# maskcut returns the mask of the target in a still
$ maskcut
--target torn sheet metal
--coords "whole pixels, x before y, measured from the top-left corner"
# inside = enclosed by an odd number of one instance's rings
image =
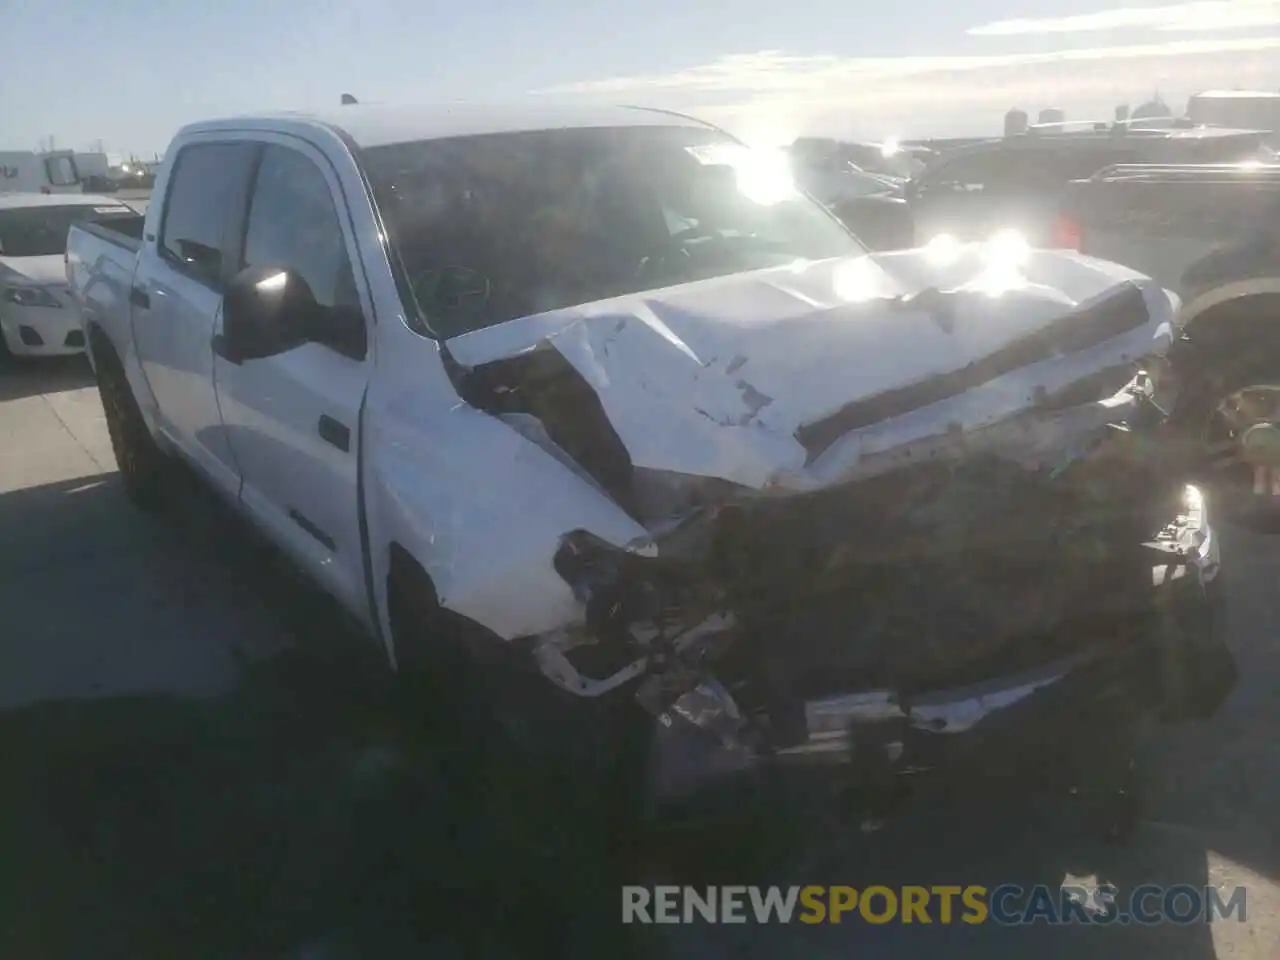
[[[942,734],[962,733],[971,729],[991,714],[1018,704],[1038,691],[1059,681],[1080,664],[1078,660],[1061,663],[1027,676],[1000,681],[974,688],[941,693],[905,704],[897,694],[889,691],[875,691],[813,701],[805,705],[806,722],[813,740],[820,741],[832,736],[845,737],[852,725],[902,721],[919,730]]]
[[[450,340],[450,351],[463,366],[474,367],[551,344],[593,388],[635,467],[722,479],[752,489],[807,489],[858,476],[859,460],[908,443],[998,423],[1101,369],[1119,367],[1165,351],[1174,335],[1171,303],[1156,284],[1116,265],[1059,252],[1029,251],[1015,263],[1003,265],[998,290],[983,282],[993,269],[990,252],[975,245],[938,264],[923,250],[814,262],[702,281],[515,320]],[[1057,354],[1052,351],[944,398],[848,432],[815,460],[797,435],[802,428],[832,416],[851,403],[971,368],[1076,313],[1137,288],[1148,311],[1120,332]]]

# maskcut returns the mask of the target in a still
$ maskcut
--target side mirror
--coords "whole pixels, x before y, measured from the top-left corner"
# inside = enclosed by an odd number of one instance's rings
[[[358,361],[365,358],[367,346],[364,316],[357,307],[326,307],[319,305],[306,281],[296,271],[271,267],[247,267],[231,279],[225,291],[223,301],[222,333],[215,339],[214,348],[220,357],[236,364],[276,355],[308,342],[321,343]]]
[[[246,268],[233,277],[225,291],[223,301],[222,333],[215,342],[215,349],[224,359],[237,364],[250,360],[274,355],[302,342],[300,321],[308,301],[314,306],[314,300],[305,282],[294,272],[277,268],[255,266]]]

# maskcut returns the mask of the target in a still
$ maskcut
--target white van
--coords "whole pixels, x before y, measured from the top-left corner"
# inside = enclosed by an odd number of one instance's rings
[[[47,152],[25,151],[0,151],[0,193],[33,193],[56,194],[83,192],[83,182],[73,150]]]

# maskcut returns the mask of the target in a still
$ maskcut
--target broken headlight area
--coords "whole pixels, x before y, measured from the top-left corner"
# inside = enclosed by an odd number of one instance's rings
[[[540,638],[533,651],[542,671],[559,686],[583,696],[598,696],[646,675],[650,701],[656,685],[671,699],[698,684],[700,664],[714,659],[721,645],[729,639],[734,621],[723,605],[723,592],[690,561],[655,556],[652,548],[627,549],[616,547],[581,529],[565,536],[553,560],[557,573],[571,586],[584,611],[582,622],[552,636]]]

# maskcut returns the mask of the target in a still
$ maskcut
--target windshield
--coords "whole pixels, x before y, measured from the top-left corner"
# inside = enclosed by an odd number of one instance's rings
[[[650,289],[794,262],[864,254],[865,250],[843,226],[795,188],[786,162],[779,155],[749,151],[716,131],[691,127],[629,127],[525,132],[433,140],[372,148],[363,152],[366,173],[422,315],[438,335],[448,337],[515,318]]]
[[[0,210],[0,256],[15,257],[52,256],[66,254],[68,229],[73,222],[101,222],[107,220],[137,216],[134,211],[124,205],[100,205],[81,204],[77,205],[28,207]]]

